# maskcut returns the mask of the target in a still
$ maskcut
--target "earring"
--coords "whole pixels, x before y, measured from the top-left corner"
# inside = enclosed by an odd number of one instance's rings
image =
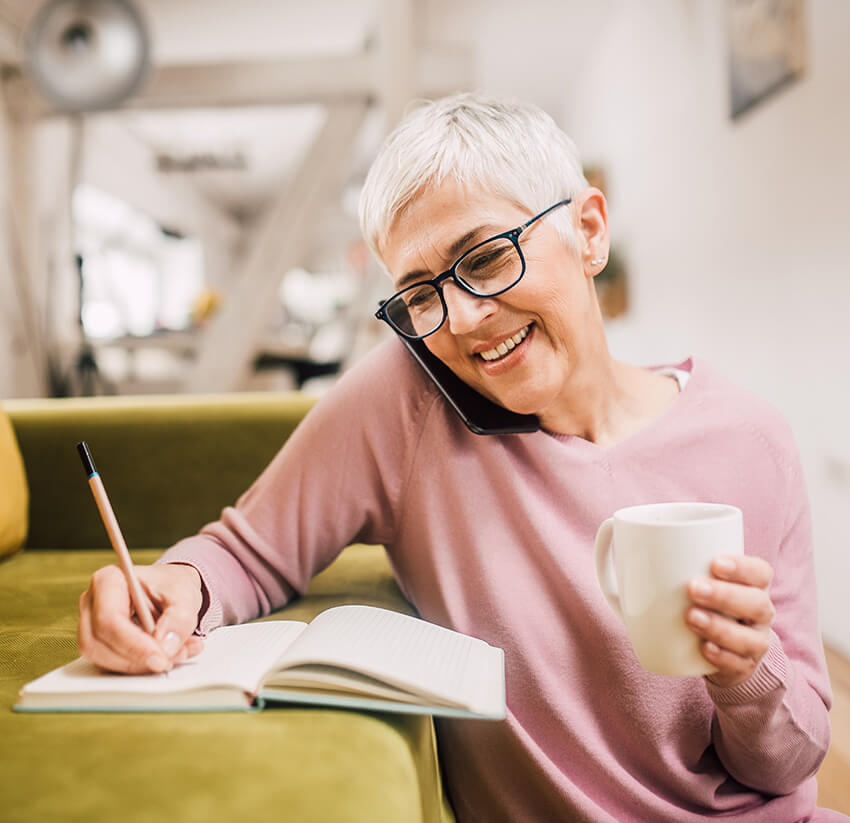
[[[603,257],[599,258],[597,258],[590,261],[591,265],[596,265],[603,264],[605,263],[607,258]]]

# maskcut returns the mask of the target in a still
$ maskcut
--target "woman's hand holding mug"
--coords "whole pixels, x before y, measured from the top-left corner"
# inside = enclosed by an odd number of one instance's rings
[[[712,682],[722,686],[736,685],[750,676],[768,648],[774,609],[767,590],[773,573],[769,564],[760,558],[743,556],[743,515],[737,507],[714,503],[685,502],[651,504],[621,509],[599,527],[595,543],[596,572],[602,592],[627,629],[634,650],[642,666],[655,673],[684,676],[709,675]]]
[[[713,560],[710,570],[715,579],[702,578],[690,581],[687,588],[688,595],[695,605],[686,612],[686,623],[701,639],[702,655],[717,669],[708,678],[719,686],[733,686],[749,678],[769,647],[771,623],[776,613],[768,591],[773,572],[769,562],[757,557],[720,555]]]

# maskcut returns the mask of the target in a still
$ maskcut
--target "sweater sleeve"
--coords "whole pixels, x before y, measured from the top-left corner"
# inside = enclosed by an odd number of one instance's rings
[[[799,460],[795,448],[782,473],[786,481],[785,507],[774,509],[786,515],[779,551],[765,551],[775,570],[770,592],[776,611],[769,649],[748,680],[735,686],[724,688],[705,680],[708,692],[716,708],[712,726],[712,739],[718,755],[730,774],[741,783],[768,794],[787,794],[816,772],[828,749],[830,736],[828,718],[831,696],[817,617],[816,590],[809,505]]]
[[[198,630],[203,634],[220,625],[241,622],[279,608],[295,595],[304,593],[312,577],[330,563],[345,546],[353,542],[390,543],[410,449],[415,446],[416,418],[430,395],[411,383],[409,364],[399,358],[397,343],[394,348],[384,344],[361,361],[311,410],[266,469],[234,505],[224,509],[219,520],[205,526],[199,534],[180,541],[160,558],[160,562],[186,563],[195,567],[202,577],[209,603]]]

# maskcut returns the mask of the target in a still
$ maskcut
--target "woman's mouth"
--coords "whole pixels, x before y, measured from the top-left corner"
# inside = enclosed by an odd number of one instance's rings
[[[514,335],[506,339],[493,348],[478,353],[479,357],[488,362],[492,362],[497,361],[508,355],[512,351],[523,342],[530,330],[532,324],[529,324]]]

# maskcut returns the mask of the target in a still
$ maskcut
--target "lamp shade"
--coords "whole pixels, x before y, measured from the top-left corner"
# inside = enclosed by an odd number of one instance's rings
[[[26,33],[25,46],[27,66],[38,88],[59,109],[75,113],[116,107],[135,92],[146,74],[149,58],[149,38],[142,17],[129,0],[50,0],[36,14]]]

